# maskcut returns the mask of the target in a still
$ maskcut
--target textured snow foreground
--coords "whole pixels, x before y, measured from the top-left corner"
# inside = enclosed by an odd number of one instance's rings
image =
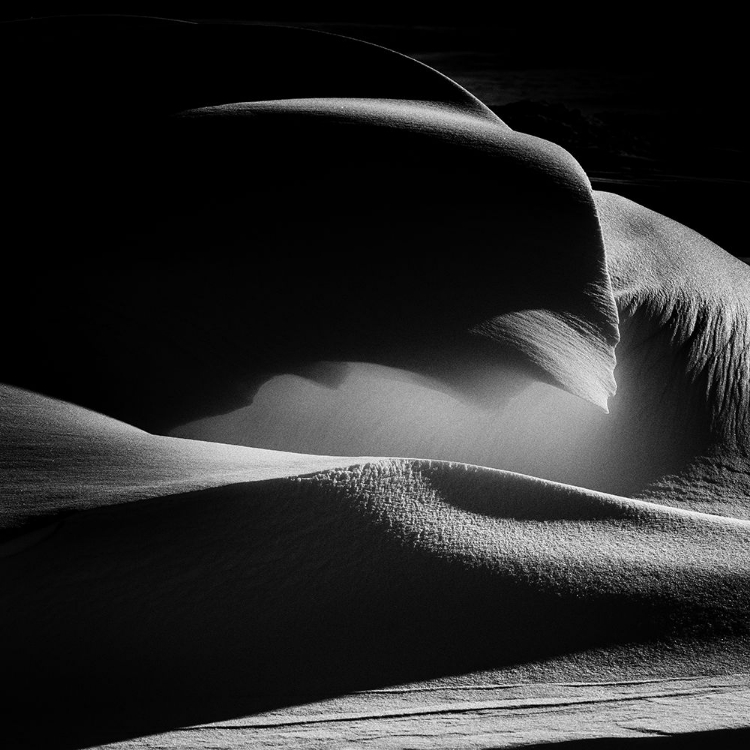
[[[567,742],[569,748],[576,741],[598,738],[621,739],[622,745],[611,742],[608,747],[631,747],[633,739],[673,736],[671,747],[721,746],[741,748],[748,740],[746,716],[750,692],[745,674],[711,678],[691,678],[600,683],[492,684],[432,687],[405,687],[363,692],[306,706],[188,728],[170,733],[112,744],[108,748],[223,747],[311,747],[446,748],[494,748]]]
[[[283,29],[228,29],[156,22],[69,20],[27,25],[14,43],[64,67],[95,47],[107,86],[56,96],[74,123],[65,134],[79,140],[70,164],[38,135],[50,104],[37,88],[16,91],[17,133],[50,176],[39,199],[55,220],[28,225],[34,249],[59,246],[59,235],[74,231],[81,257],[41,256],[50,266],[34,288],[4,296],[2,313],[12,324],[0,390],[0,569],[3,729],[11,747],[502,747],[585,739],[677,735],[687,741],[746,742],[750,701],[750,270],[697,233],[615,195],[593,192],[576,161],[554,145],[511,131],[467,92],[428,68],[383,50],[330,36]],[[240,49],[256,61],[283,49],[295,75],[262,82],[239,75]],[[159,78],[158,49],[186,55],[184,77]],[[333,273],[358,253],[378,260],[366,272]],[[19,189],[10,217],[26,227],[28,194]],[[141,69],[117,47],[139,35]],[[122,138],[106,171],[98,171],[112,135]],[[128,266],[91,264],[93,248]],[[440,245],[460,250],[460,263],[441,260]],[[26,187],[28,164],[11,164],[11,174]],[[75,135],[95,115],[100,135]],[[260,265],[259,246],[278,262]],[[76,54],[55,56],[55,43]],[[78,206],[94,206],[81,223]]]
[[[64,497],[71,513],[56,523],[11,539],[4,544],[2,633],[12,695],[5,697],[10,727],[22,708],[19,737],[42,745],[52,729],[59,746],[74,746],[223,717],[217,724],[116,744],[121,747],[281,746],[336,745],[490,747],[596,736],[626,736],[745,727],[749,694],[747,637],[750,522],[613,496],[495,470],[450,463],[399,459],[366,460],[347,468],[329,468],[356,460],[296,455],[153,436],[93,413],[15,389],[3,389],[4,459],[11,478],[2,489],[5,497],[23,497],[23,506],[40,508]],[[42,727],[29,724],[29,710],[45,716]]]

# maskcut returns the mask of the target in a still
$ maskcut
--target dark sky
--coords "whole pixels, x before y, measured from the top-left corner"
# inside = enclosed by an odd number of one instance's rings
[[[123,2],[106,4],[107,13],[154,15],[167,17],[308,23],[320,22],[344,24],[377,41],[395,47],[411,47],[411,51],[464,50],[494,52],[503,63],[530,66],[563,67],[573,64],[593,67],[610,65],[683,70],[692,77],[709,68],[717,78],[736,78],[744,62],[743,22],[730,14],[686,12],[657,15],[636,3],[609,4],[595,11],[577,9],[562,3],[552,7],[541,7],[531,3],[480,5],[476,10],[468,3],[452,3],[449,11],[435,3],[420,11],[412,4],[391,7],[386,3],[341,3],[240,2]],[[101,3],[71,2],[12,2],[4,2],[0,18],[8,19],[69,13],[101,13]]]
[[[634,3],[606,5],[595,12],[571,8],[569,3],[545,8],[530,3],[482,5],[476,12],[469,3],[453,3],[449,11],[429,7],[419,12],[413,4],[392,8],[387,4],[350,3],[345,6],[329,3],[177,2],[107,3],[107,12],[169,17],[281,22],[300,24],[324,23],[339,30],[412,54],[468,53],[485,55],[486,65],[527,68],[568,68],[646,70],[667,81],[673,96],[696,96],[696,107],[708,89],[715,106],[717,100],[731,94],[745,79],[743,24],[739,17],[714,13],[686,12],[656,15]],[[12,1],[3,3],[0,18],[7,19],[70,13],[101,13],[101,3],[70,2],[46,3]]]
[[[424,6],[400,3],[394,6],[384,3],[266,2],[111,2],[106,5],[106,12],[188,18],[227,18],[264,21],[311,21],[348,22],[366,25],[425,26],[484,29],[491,38],[497,30],[506,29],[505,43],[518,48],[530,44],[542,43],[563,56],[586,50],[593,55],[626,56],[635,64],[644,56],[667,56],[688,44],[698,56],[704,44],[713,47],[713,54],[728,54],[728,38],[741,41],[744,25],[738,15],[705,12],[652,13],[650,6],[640,7],[638,3],[584,10],[562,3],[552,6],[541,6],[531,3],[478,4],[475,8],[471,3],[432,4]],[[11,0],[4,2],[0,17],[4,19],[65,13],[102,13],[102,3],[84,2],[15,2]]]
[[[639,188],[630,197],[653,207],[688,222],[738,255],[745,255],[743,207],[750,198],[750,152],[747,147],[744,109],[748,66],[745,60],[744,21],[730,14],[687,12],[655,15],[653,5],[607,3],[595,10],[580,10],[561,4],[552,9],[528,3],[483,5],[476,12],[469,3],[456,3],[449,11],[430,8],[418,12],[413,4],[394,9],[387,4],[284,3],[227,2],[135,3],[108,3],[107,12],[179,18],[302,25],[364,39],[414,56],[458,81],[498,112],[512,127],[544,137],[568,148],[590,173],[608,179],[604,173],[620,167],[610,161],[621,152],[627,155],[623,178]],[[102,12],[100,3],[42,3],[4,2],[0,20],[47,15]],[[565,107],[567,112],[539,110],[512,122],[515,112],[503,108],[520,100]],[[590,123],[565,114],[579,109]],[[600,112],[618,120],[596,120]],[[722,193],[714,201],[712,190]]]

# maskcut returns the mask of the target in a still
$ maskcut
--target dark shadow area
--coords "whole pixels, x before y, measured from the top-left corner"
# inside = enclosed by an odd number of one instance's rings
[[[7,323],[2,380],[80,404],[157,433],[184,422],[241,406],[276,372],[301,372],[317,361],[370,361],[440,378],[452,388],[459,379],[451,357],[466,351],[465,330],[488,317],[537,306],[597,317],[582,292],[603,281],[602,258],[589,252],[599,227],[586,198],[560,192],[551,176],[501,157],[491,160],[453,143],[385,132],[377,123],[340,120],[328,131],[302,116],[259,116],[252,126],[232,116],[172,118],[179,110],[228,102],[312,96],[379,96],[472,104],[455,86],[394,55],[329,37],[319,55],[320,37],[304,32],[89,20],[71,35],[55,36],[68,21],[46,21],[49,33],[0,29],[4,69],[29,66],[9,81],[5,105],[14,113],[3,190],[9,239],[0,314]],[[672,601],[542,584],[488,550],[469,560],[399,529],[382,503],[403,490],[388,476],[368,495],[349,483],[260,481],[66,517],[45,543],[3,561],[0,643],[7,649],[2,682],[3,736],[14,747],[77,748],[339,695],[358,690],[531,662],[609,645],[671,639],[685,630],[698,637],[729,637],[747,627],[738,606],[713,624],[712,614]],[[491,515],[485,497],[461,497],[449,480],[412,487],[415,508],[430,491],[466,513]],[[541,517],[527,508],[511,517],[534,521]],[[744,731],[709,739],[748,739]],[[365,135],[367,149],[352,148]]]
[[[15,75],[8,78],[7,107],[26,106],[20,113],[36,136],[53,136],[43,114],[62,110],[70,116],[54,123],[54,131],[84,128],[116,116],[121,124],[193,108],[237,102],[300,98],[313,96],[417,99],[481,107],[473,98],[451,81],[415,61],[384,48],[353,39],[296,28],[261,25],[206,24],[145,17],[105,16],[60,16],[0,24],[3,64],[14,64]],[[20,129],[19,136],[31,134]]]
[[[240,716],[359,690],[524,663],[598,647],[673,638],[683,630],[693,637],[731,635],[738,624],[711,624],[711,614],[673,601],[549,585],[498,563],[492,550],[469,565],[461,557],[440,553],[400,532],[376,498],[346,483],[274,480],[182,495],[86,513],[66,521],[43,544],[4,561],[0,634],[8,651],[4,658],[4,736],[27,747],[44,746],[53,736],[55,748],[79,748],[182,726]],[[387,499],[389,481],[384,475],[378,497]],[[424,489],[418,483],[410,488],[415,503]]]
[[[0,315],[13,322],[6,343],[2,380],[97,410],[153,432],[244,405],[273,373],[295,372],[317,361],[368,361],[430,375],[444,366],[434,362],[435,352],[460,348],[470,327],[510,310],[542,308],[573,313],[607,328],[589,287],[603,284],[598,229],[591,206],[544,169],[463,136],[389,125],[387,113],[358,119],[270,109],[247,113],[219,110],[202,115],[171,117],[184,108],[237,101],[338,96],[412,98],[471,107],[473,100],[446,79],[401,56],[354,41],[303,30],[91,18],[23,22],[4,27],[3,55],[30,60],[7,93],[15,145],[6,170],[4,195],[9,219],[7,276],[15,280],[0,303]],[[269,74],[266,58],[280,61]]]
[[[590,178],[594,189],[615,192],[688,226],[737,256],[746,255],[746,232],[743,209],[750,199],[750,155],[742,118],[733,109],[734,94],[722,104],[728,109],[724,116],[711,116],[710,109],[703,108],[697,113],[676,109],[658,112],[617,110],[585,112],[558,102],[524,100],[492,108],[513,129],[540,137],[563,146],[579,161]]]

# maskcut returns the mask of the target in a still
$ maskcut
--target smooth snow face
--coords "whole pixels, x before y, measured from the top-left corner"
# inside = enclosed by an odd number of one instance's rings
[[[438,462],[384,460],[352,468],[264,482],[240,483],[72,516],[42,543],[3,561],[0,591],[7,606],[0,610],[8,725],[18,730],[23,712],[40,711],[61,732],[112,739],[114,731],[135,735],[367,689],[491,669],[497,676],[480,678],[479,684],[496,684],[511,675],[524,681],[546,680],[534,662],[547,662],[560,678],[618,679],[629,648],[641,659],[633,673],[645,676],[747,670],[750,523],[601,494],[503,472]]]
[[[591,404],[511,368],[487,366],[481,378],[474,371],[470,388],[456,382],[453,390],[409,372],[365,363],[329,363],[327,370],[338,372],[338,385],[329,386],[295,375],[277,376],[263,386],[247,407],[180,426],[171,432],[173,436],[313,454],[399,456],[445,460],[498,468],[585,486],[597,486],[595,458],[590,455],[595,434],[606,422],[607,415]]]
[[[561,677],[718,673],[749,668],[750,577],[747,465],[747,272],[669,221],[614,198],[592,196],[587,178],[569,156],[550,144],[510,132],[465,92],[420,66],[375,52],[366,79],[333,48],[334,79],[293,60],[285,80],[245,75],[246,66],[228,63],[230,95],[253,83],[256,105],[209,108],[137,132],[122,121],[141,124],[200,93],[216,103],[213,74],[172,87],[149,70],[158,41],[132,59],[101,39],[95,51],[115,55],[114,67],[64,38],[65,55],[36,55],[55,107],[33,85],[15,108],[15,177],[10,216],[49,257],[29,253],[32,272],[48,261],[47,276],[0,300],[13,323],[4,371],[21,383],[94,406],[143,427],[168,425],[248,447],[157,436],[82,408],[10,387],[0,390],[3,521],[8,529],[68,512],[56,526],[28,534],[0,563],[3,730],[25,737],[38,717],[75,747],[372,688],[477,673],[533,681]],[[524,368],[465,343],[466,329],[516,349]],[[572,394],[602,405],[612,393],[618,301],[622,336],[618,394],[608,416]],[[177,47],[193,51],[195,40],[216,73],[224,38],[208,32]],[[483,466],[421,460],[345,458],[357,451],[460,458]],[[71,55],[106,86],[68,91]],[[253,376],[261,390],[252,406],[213,419],[192,421],[252,393]],[[356,285],[345,262],[353,250],[380,262]],[[593,491],[639,492],[657,477],[664,496],[658,504]],[[119,262],[118,252],[143,261],[113,275],[92,251]],[[381,356],[406,321],[400,354],[400,364]],[[100,116],[102,128],[82,128],[75,107]],[[61,237],[76,237],[75,257],[56,257]],[[287,278],[291,247],[308,260]],[[344,458],[265,450],[275,448],[342,453]],[[265,252],[278,262],[271,272],[254,261]],[[305,177],[290,188],[289,166]],[[248,258],[234,266],[238,241]],[[537,476],[492,470],[494,464]],[[132,229],[145,213],[155,221]]]
[[[610,414],[556,387],[500,366],[484,371],[482,397],[471,398],[457,388],[452,391],[407,372],[364,363],[340,364],[343,381],[331,387],[295,375],[278,376],[262,387],[249,406],[221,415],[186,424],[170,432],[173,436],[306,453],[398,456],[447,460],[501,469],[586,488],[632,496],[660,477],[680,470],[708,440],[704,423],[690,412],[673,421],[672,405],[665,405],[663,424],[656,414],[643,411],[642,398],[625,369],[621,378],[622,400],[613,399]]]
[[[15,543],[2,544],[6,538],[13,540],[21,532],[51,523],[77,512],[241,482],[260,481],[303,474],[359,463],[366,459],[301,455],[215,443],[155,436],[113,419],[77,406],[6,385],[0,385],[0,452],[3,470],[0,476],[0,555],[13,553],[22,547]],[[35,531],[21,546],[32,544],[41,539]]]
[[[747,267],[690,229],[617,196],[596,192],[595,197],[620,317],[621,341],[617,349],[617,393],[610,401],[610,414],[536,378],[538,374],[485,351],[468,360],[466,352],[444,353],[433,364],[432,379],[396,369],[362,363],[323,363],[307,372],[309,379],[284,374],[265,384],[248,407],[178,426],[171,435],[309,453],[391,455],[451,460],[507,470],[617,494],[651,496],[701,509],[746,517],[749,509],[743,497],[750,485],[748,412],[750,408],[750,274]],[[571,344],[566,353],[581,373],[587,357]],[[719,465],[734,467],[720,478]],[[691,494],[707,496],[692,506]],[[677,492],[683,472],[688,484]]]

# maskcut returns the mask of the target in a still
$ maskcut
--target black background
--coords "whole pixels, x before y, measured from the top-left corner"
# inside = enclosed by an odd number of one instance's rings
[[[737,256],[747,256],[743,216],[750,197],[748,153],[743,99],[747,88],[742,21],[739,16],[717,10],[664,13],[647,4],[609,4],[587,9],[500,4],[429,7],[377,4],[195,2],[191,3],[109,3],[106,12],[211,21],[276,23],[310,27],[364,39],[411,55],[439,69],[478,95],[513,128],[551,140],[568,149],[583,164],[595,188],[616,191],[689,225]],[[0,18],[5,20],[63,14],[102,13],[101,3],[15,3],[5,3]]]

